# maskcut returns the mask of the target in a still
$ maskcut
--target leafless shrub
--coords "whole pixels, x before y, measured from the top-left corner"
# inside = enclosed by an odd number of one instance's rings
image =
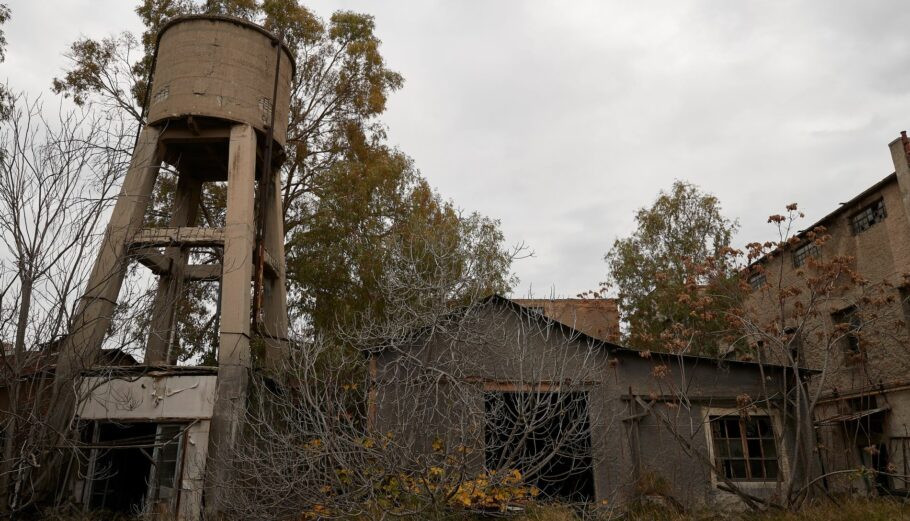
[[[86,277],[106,215],[125,168],[132,139],[121,122],[86,111],[69,112],[61,108],[51,115],[39,102],[17,96],[10,117],[0,123],[0,237],[6,251],[0,257],[0,417],[3,449],[0,465],[0,508],[10,513],[29,508],[62,478],[45,465],[49,456],[61,462],[79,454],[72,443],[76,431],[72,416],[64,423],[67,433],[54,430],[48,420],[48,406],[56,400],[53,375],[60,338],[67,332],[70,313]]]

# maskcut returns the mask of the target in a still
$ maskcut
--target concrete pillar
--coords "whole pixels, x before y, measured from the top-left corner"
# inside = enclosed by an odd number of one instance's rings
[[[264,238],[265,248],[277,263],[278,274],[265,277],[263,284],[263,304],[262,335],[265,348],[264,363],[267,368],[277,368],[287,355],[288,343],[287,339],[288,329],[288,319],[286,297],[286,267],[284,249],[284,219],[280,175],[276,173],[273,178],[267,205]]]
[[[93,366],[99,357],[106,332],[109,328],[127,266],[128,240],[141,228],[145,212],[154,186],[161,160],[158,142],[159,130],[147,126],[141,133],[99,249],[98,255],[87,283],[85,292],[78,302],[67,334],[62,343],[54,375],[53,399],[46,410],[49,438],[41,441],[51,446],[62,446],[69,434],[77,399],[76,389],[80,386],[74,381],[83,369]],[[46,472],[62,472],[63,452],[52,452],[43,463]]]
[[[253,271],[252,253],[255,240],[254,215],[254,194],[256,147],[256,134],[249,124],[234,125],[231,130],[229,153],[227,207],[224,240],[220,329],[219,362],[215,402],[210,434],[206,496],[207,508],[214,512],[224,512],[224,498],[219,487],[229,479],[231,452],[239,434],[238,430],[246,408],[250,364],[251,282]]]
[[[166,364],[176,364],[176,323],[178,304],[183,293],[184,269],[187,263],[187,248],[178,246],[165,248],[165,257],[169,260],[170,268],[169,272],[160,276],[150,324],[150,330],[144,362],[149,365]],[[178,179],[170,225],[174,227],[195,226],[200,202],[202,185],[199,179],[193,176],[191,172],[181,172]]]
[[[82,368],[91,366],[99,353],[113,313],[127,267],[127,252],[129,239],[142,227],[144,216],[157,176],[161,160],[160,148],[158,143],[159,131],[152,127],[146,127],[141,134],[109,222],[84,294],[77,305],[69,333],[63,343],[56,373],[57,380],[67,380]]]

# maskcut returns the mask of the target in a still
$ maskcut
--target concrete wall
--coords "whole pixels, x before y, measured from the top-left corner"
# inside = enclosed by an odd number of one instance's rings
[[[193,521],[201,518],[203,488],[209,442],[209,431],[215,395],[216,374],[183,375],[160,373],[146,376],[128,377],[121,379],[105,377],[90,377],[83,383],[87,398],[80,404],[78,416],[82,420],[105,422],[122,422],[186,423],[187,427],[185,431],[183,445],[179,496],[177,504],[177,520]],[[77,492],[82,489],[84,483],[76,483]]]
[[[477,319],[462,324],[455,338],[440,334],[408,347],[407,356],[389,351],[377,356],[376,428],[381,432],[391,431],[419,451],[426,451],[435,438],[454,440],[483,453],[483,391],[535,390],[586,391],[593,452],[596,499],[618,504],[632,499],[640,470],[656,472],[670,484],[669,495],[686,505],[693,506],[717,501],[728,494],[717,492],[705,463],[688,455],[667,428],[652,416],[645,416],[637,427],[625,418],[643,409],[630,405],[629,394],[648,400],[654,399],[657,412],[668,415],[699,453],[707,457],[708,440],[705,429],[707,407],[736,407],[738,396],[746,394],[756,398],[772,393],[781,383],[779,375],[769,370],[764,381],[756,365],[736,362],[719,368],[715,360],[695,358],[659,357],[644,358],[637,352],[614,350],[528,314],[494,302],[477,313]],[[752,492],[770,494],[778,485],[764,483]],[[474,461],[476,472],[483,469],[482,455]],[[635,459],[641,460],[641,470],[636,469]]]

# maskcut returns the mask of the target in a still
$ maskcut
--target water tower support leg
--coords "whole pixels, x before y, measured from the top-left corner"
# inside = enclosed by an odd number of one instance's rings
[[[230,138],[227,204],[224,243],[220,338],[218,356],[219,364],[214,407],[210,433],[206,501],[207,509],[216,512],[224,512],[226,503],[220,486],[230,478],[232,451],[240,434],[240,424],[246,409],[250,362],[251,284],[253,265],[252,253],[255,240],[254,217],[254,196],[256,145],[256,135],[251,126],[243,124],[232,126]]]

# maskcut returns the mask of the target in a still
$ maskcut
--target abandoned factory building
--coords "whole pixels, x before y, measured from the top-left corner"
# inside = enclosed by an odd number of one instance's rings
[[[289,352],[282,198],[280,178],[295,65],[290,50],[261,26],[229,17],[189,16],[167,21],[158,33],[147,116],[85,290],[75,309],[69,334],[41,356],[47,367],[35,371],[34,380],[50,382],[56,398],[46,404],[52,436],[77,440],[81,455],[60,466],[59,495],[70,494],[85,510],[103,508],[129,514],[142,510],[189,521],[225,512],[232,451],[243,450],[240,427],[248,406],[250,381],[257,368],[277,368]],[[417,454],[449,447],[470,474],[515,469],[548,497],[622,505],[641,495],[661,496],[686,507],[739,504],[780,496],[795,479],[862,465],[910,475],[910,358],[906,357],[907,331],[893,331],[896,341],[881,349],[864,351],[859,338],[845,337],[836,368],[817,380],[823,364],[807,343],[799,364],[784,365],[632,350],[620,346],[617,303],[609,299],[509,299],[493,295],[447,316],[448,326],[415,331],[403,341],[370,352],[369,426],[392,434]],[[749,306],[770,310],[760,290],[778,272],[790,278],[807,257],[850,254],[864,277],[894,286],[893,313],[910,313],[910,169],[906,137],[891,144],[896,171],[820,221],[834,238],[820,249],[807,239],[785,254],[764,260],[767,269],[756,276]],[[104,350],[129,265],[147,270],[158,284],[141,361]],[[179,337],[175,305],[189,283],[217,283],[218,342],[208,365],[178,366]],[[816,422],[818,453],[797,450],[797,429],[784,398],[811,378],[823,389]],[[175,175],[172,211],[165,226],[146,218],[160,172]],[[200,200],[208,183],[226,183],[225,221],[219,226],[202,226]],[[857,295],[847,293],[824,320],[855,323],[851,310]],[[856,490],[869,486],[843,474],[830,486]],[[905,481],[889,478],[881,488],[906,491]]]
[[[374,353],[374,421],[380,432],[390,431],[418,452],[431,452],[435,446],[468,447],[465,465],[469,473],[503,469],[517,469],[547,495],[567,499],[623,503],[642,493],[665,496],[686,506],[735,503],[739,500],[728,491],[732,483],[756,498],[778,495],[791,477],[794,430],[785,422],[780,398],[796,380],[788,368],[689,356],[638,352],[590,336],[506,298],[494,296],[459,314],[457,327],[437,327],[401,345]]]
[[[799,285],[799,273],[810,269],[810,261],[829,262],[838,257],[848,260],[850,266],[863,280],[861,284],[845,284],[820,307],[818,314],[800,323],[784,318],[786,331],[793,331],[790,350],[800,363],[820,371],[811,380],[820,397],[815,412],[818,458],[824,472],[831,475],[824,481],[832,492],[869,492],[905,494],[910,490],[905,476],[910,475],[910,359],[907,346],[910,339],[910,167],[908,163],[910,143],[904,133],[889,145],[895,171],[805,229],[785,251],[759,260],[748,279],[753,289],[746,304],[761,321],[774,320],[781,314],[777,292]],[[864,467],[878,471],[873,479],[852,471]],[[829,237],[827,241],[812,240],[817,229]],[[801,302],[808,305],[809,292],[804,292]],[[832,343],[818,340],[836,338]]]

